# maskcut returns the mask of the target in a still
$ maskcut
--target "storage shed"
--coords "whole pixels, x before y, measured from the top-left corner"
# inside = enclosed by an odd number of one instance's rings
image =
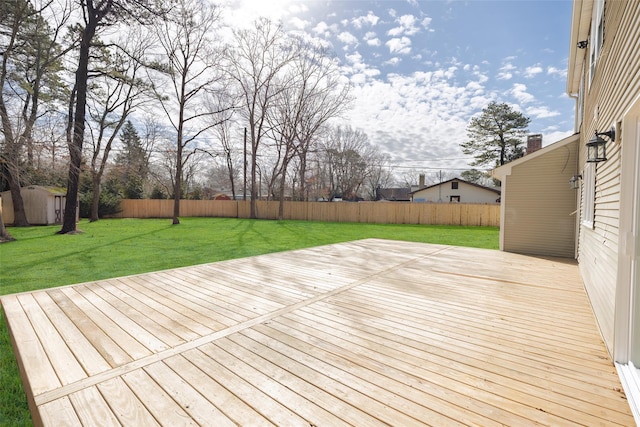
[[[32,225],[44,225],[61,224],[63,219],[66,199],[66,190],[62,188],[38,186],[34,185],[21,188],[21,194],[23,199],[27,220]],[[6,224],[12,224],[14,221],[14,217],[12,197],[10,191],[1,192],[3,218]]]

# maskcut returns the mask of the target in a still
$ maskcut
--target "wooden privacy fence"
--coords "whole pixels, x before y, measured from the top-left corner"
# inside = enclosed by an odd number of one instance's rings
[[[284,202],[284,219],[332,222],[353,222],[374,223],[488,226],[500,226],[500,204],[426,203],[396,202]],[[180,217],[215,217],[250,218],[250,201],[181,200]],[[110,217],[118,218],[171,218],[173,214],[173,200],[139,199],[128,199],[120,201],[121,212]],[[257,219],[278,219],[279,201],[257,201]]]

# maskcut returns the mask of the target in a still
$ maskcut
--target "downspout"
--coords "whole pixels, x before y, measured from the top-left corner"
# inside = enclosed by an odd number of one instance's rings
[[[580,236],[580,213],[582,186],[582,182],[576,192],[576,209],[574,212],[576,219],[574,222],[574,234],[575,238],[574,245],[574,259],[578,260]],[[567,95],[574,100],[575,104],[574,113],[574,135],[579,133],[578,115],[577,112],[580,107],[578,104],[579,98],[578,94],[574,94],[567,92]],[[574,170],[577,175],[580,170],[580,137],[578,141],[575,169]]]

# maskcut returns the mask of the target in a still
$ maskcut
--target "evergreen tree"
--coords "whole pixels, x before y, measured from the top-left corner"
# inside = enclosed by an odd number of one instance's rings
[[[143,188],[148,172],[148,167],[147,154],[144,149],[137,131],[132,123],[129,119],[123,127],[120,135],[122,144],[122,151],[114,158],[120,174],[119,180],[124,197],[130,199],[138,199],[143,198]]]
[[[528,126],[531,120],[505,103],[498,104],[494,101],[483,109],[481,115],[472,118],[467,128],[468,141],[461,144],[462,150],[465,154],[473,155],[475,159],[471,166],[501,166],[524,155],[524,137],[528,132]]]

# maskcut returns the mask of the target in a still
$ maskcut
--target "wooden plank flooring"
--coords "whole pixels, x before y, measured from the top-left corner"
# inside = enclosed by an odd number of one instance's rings
[[[575,263],[485,250],[370,239],[346,243],[229,261],[1,297],[35,424],[49,426],[180,426],[184,425],[373,426],[385,425],[482,426],[628,426],[635,425],[615,370],[600,337]]]

